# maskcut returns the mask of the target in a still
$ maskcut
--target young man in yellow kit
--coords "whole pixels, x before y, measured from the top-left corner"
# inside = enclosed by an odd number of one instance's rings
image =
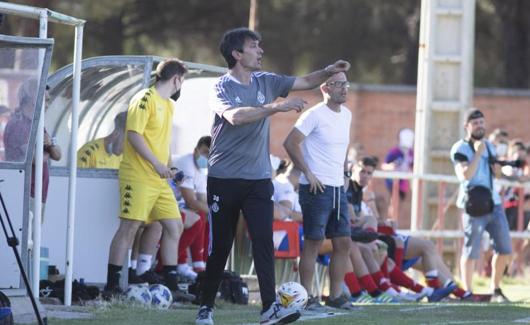
[[[176,59],[168,59],[157,66],[155,84],[150,88],[141,90],[132,99],[127,112],[126,137],[122,160],[119,170],[120,192],[120,225],[111,243],[109,257],[107,280],[104,293],[106,297],[120,293],[119,283],[121,268],[138,228],[145,222],[159,221],[163,228],[161,244],[161,256],[164,267],[164,284],[172,291],[177,289],[176,275],[178,242],[183,227],[177,203],[167,180],[175,175],[169,166],[170,156],[170,145],[174,102],[171,98],[178,96],[187,69],[182,62]]]
[[[95,139],[84,144],[77,152],[77,164],[78,168],[96,168],[119,169],[122,156],[124,141],[127,116],[127,112],[119,112],[114,119],[114,130],[108,135],[106,137]]]

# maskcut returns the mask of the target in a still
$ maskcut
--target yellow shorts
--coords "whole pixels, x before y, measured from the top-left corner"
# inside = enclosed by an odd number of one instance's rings
[[[124,180],[120,179],[120,218],[145,222],[148,223],[155,221],[167,219],[181,219],[179,208],[173,192],[170,186],[167,182],[161,182],[158,186],[137,182]]]

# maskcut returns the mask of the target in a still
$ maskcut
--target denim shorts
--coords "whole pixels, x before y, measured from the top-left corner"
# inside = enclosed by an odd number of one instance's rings
[[[502,205],[495,205],[494,210],[489,214],[479,217],[472,217],[464,212],[463,215],[463,224],[465,236],[462,255],[469,259],[478,259],[480,254],[482,235],[484,231],[488,232],[492,241],[494,251],[499,254],[504,255],[511,254],[512,250],[511,237],[510,239],[509,228],[504,209]]]
[[[343,187],[324,186],[324,192],[315,194],[309,193],[309,185],[301,185],[299,191],[299,200],[302,210],[303,218],[304,238],[311,240],[323,240],[324,238],[347,237],[351,236],[350,221],[346,194]]]

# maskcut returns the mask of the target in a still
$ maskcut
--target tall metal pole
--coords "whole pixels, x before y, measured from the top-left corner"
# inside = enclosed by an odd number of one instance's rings
[[[258,0],[250,0],[249,22],[249,29],[254,31],[258,29],[259,24],[258,11]]]
[[[32,292],[35,298],[38,299],[39,293],[40,269],[41,232],[42,208],[42,192],[43,160],[43,145],[45,100],[43,100],[41,107],[35,107],[35,109],[40,109],[40,116],[38,122],[35,150],[35,175],[33,175],[35,182],[35,189],[33,219],[33,237],[32,256],[31,279]],[[41,10],[39,20],[39,37],[45,39],[47,38],[47,30],[48,18],[46,10]],[[39,50],[39,66],[42,67],[44,60],[45,50]]]
[[[69,153],[70,168],[68,206],[67,239],[65,286],[65,297],[64,302],[66,306],[70,306],[72,297],[73,264],[75,220],[75,201],[77,173],[77,160],[76,154],[78,126],[78,112],[80,96],[80,91],[82,55],[83,24],[75,26],[75,44],[73,66],[72,104],[71,127],[72,125],[71,140]]]

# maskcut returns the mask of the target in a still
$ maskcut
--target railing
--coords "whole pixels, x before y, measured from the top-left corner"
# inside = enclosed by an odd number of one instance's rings
[[[419,197],[417,211],[417,216],[411,215],[411,224],[410,229],[397,229],[401,233],[440,239],[447,238],[463,238],[464,234],[462,230],[445,230],[446,200],[446,194],[447,184],[459,184],[460,182],[456,176],[452,176],[437,174],[433,174],[417,175],[412,173],[402,172],[376,171],[374,174],[374,178],[418,181],[421,185],[417,187],[423,189],[423,183],[428,182],[434,182],[438,183],[437,217],[436,222],[438,230],[421,230],[423,222],[423,202],[422,198],[424,193],[420,192]],[[510,231],[511,238],[526,239],[530,239],[530,232],[523,229],[524,223],[524,195],[519,195],[517,226],[517,231]],[[391,210],[395,213],[391,216],[397,225],[398,220],[399,206],[400,202],[399,197],[399,182],[393,182],[391,197]],[[530,182],[525,183],[500,179],[497,183],[504,187],[508,186],[513,187],[522,192],[525,189],[530,189]]]

